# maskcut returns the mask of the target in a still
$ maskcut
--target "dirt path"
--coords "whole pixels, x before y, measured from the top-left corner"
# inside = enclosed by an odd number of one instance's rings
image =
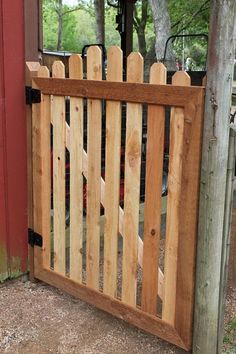
[[[183,351],[135,328],[83,302],[41,283],[34,284],[27,281],[25,282],[19,281],[8,282],[0,286],[0,307],[1,311],[0,320],[0,353],[29,354],[59,353],[68,354],[76,353],[83,354],[120,354],[124,353],[129,354],[147,354],[151,353],[170,354],[183,354]],[[236,304],[236,297],[234,293],[234,299],[228,302],[232,309],[232,301]],[[227,316],[231,317],[227,311]]]

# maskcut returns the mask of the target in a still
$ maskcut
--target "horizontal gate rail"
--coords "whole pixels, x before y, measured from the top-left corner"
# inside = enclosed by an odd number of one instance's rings
[[[52,95],[78,97],[95,99],[99,99],[128,102],[133,103],[145,103],[149,104],[182,107],[186,106],[194,101],[198,102],[199,96],[204,93],[204,88],[191,86],[187,87],[168,85],[158,85],[142,83],[118,82],[87,80],[64,79],[48,78],[40,78],[38,77],[33,79],[33,81],[43,94],[48,94]]]
[[[87,79],[83,79],[83,61],[79,55],[72,55],[69,61],[69,78],[64,78],[64,68],[61,62],[54,62],[51,79],[46,67],[40,67],[37,77],[32,77],[32,86],[41,91],[41,102],[32,105],[34,231],[42,235],[43,247],[34,247],[34,273],[35,277],[80,298],[97,307],[187,350],[191,349],[192,337],[193,301],[195,278],[195,264],[201,145],[205,87],[190,86],[190,79],[186,72],[177,72],[173,77],[172,85],[166,85],[166,68],[159,62],[151,67],[150,83],[143,83],[143,59],[139,53],[131,53],[127,61],[127,82],[122,82],[123,63],[121,50],[117,47],[110,48],[108,52],[107,80],[102,80],[101,69],[101,50],[97,47],[90,47],[87,54]],[[162,187],[165,135],[169,135],[168,183],[166,230],[162,231]],[[140,222],[140,184],[143,158],[145,153],[145,188],[144,221]],[[143,153],[143,122],[145,105],[147,128],[145,135],[147,146]],[[69,206],[70,219],[68,228],[66,211]],[[165,128],[169,118],[170,123],[168,134]],[[68,188],[67,183],[68,163],[70,176]],[[66,199],[69,187],[69,205]],[[121,201],[121,189],[125,193]],[[102,217],[105,225],[103,230]]]
[[[44,269],[38,267],[35,274],[36,278],[62,290],[71,295],[77,297],[98,308],[142,329],[159,337],[176,345],[186,350],[191,348],[185,344],[174,327],[156,316],[153,316],[143,311],[137,307],[135,308],[124,303],[119,300],[95,290],[83,284],[80,284],[53,271]]]

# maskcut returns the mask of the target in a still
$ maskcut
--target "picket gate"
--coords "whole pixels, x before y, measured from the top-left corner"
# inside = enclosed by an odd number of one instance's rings
[[[166,85],[166,68],[160,63],[153,64],[150,73],[150,83],[143,83],[143,57],[138,53],[130,53],[127,62],[127,81],[123,82],[123,60],[120,48],[112,46],[108,51],[106,80],[102,80],[102,57],[99,47],[90,47],[87,53],[87,79],[83,78],[83,62],[80,55],[71,55],[69,62],[69,78],[65,78],[65,71],[62,62],[54,61],[51,78],[48,68],[41,66],[32,81],[33,87],[41,91],[41,102],[32,104],[33,228],[43,239],[43,247],[35,246],[31,253],[31,270],[36,278],[61,289],[109,313],[161,338],[187,350],[191,349],[195,274],[195,264],[200,166],[204,97],[205,88],[190,86],[190,77],[184,72],[176,72],[171,85]],[[169,108],[170,114],[167,211],[165,235],[161,237],[162,182],[167,113]],[[143,105],[147,105],[147,144],[145,168],[145,194],[143,234],[140,235],[139,213],[140,209],[140,175],[142,160]],[[124,197],[121,204],[121,160],[123,155],[124,159],[123,169]],[[125,142],[122,136],[122,121],[125,115]],[[68,164],[70,174],[68,188],[67,183]],[[68,228],[66,219],[68,211],[70,216]],[[122,140],[125,147],[122,153]]]

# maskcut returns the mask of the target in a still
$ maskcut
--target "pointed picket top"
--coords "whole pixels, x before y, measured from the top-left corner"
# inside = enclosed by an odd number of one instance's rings
[[[40,66],[39,70],[38,71],[38,75],[36,76],[41,77],[50,77],[50,73],[48,68],[45,66]]]
[[[74,54],[70,56],[69,61],[69,77],[75,79],[82,79],[83,77],[83,61],[81,57],[82,56],[78,54]]]
[[[151,66],[150,73],[150,83],[153,84],[166,84],[167,78],[167,70],[163,63],[157,62],[159,63],[155,63]]]
[[[184,71],[178,71],[173,75],[172,80],[172,85],[185,86],[190,86],[191,84],[191,79],[189,75]]]
[[[40,66],[39,62],[32,62],[26,61],[25,66],[26,82],[25,82],[27,86],[31,86],[32,83],[32,79],[36,76],[37,76]]]
[[[113,46],[109,48],[107,54],[107,80],[112,81],[116,81],[121,82],[123,78],[123,53],[119,46]]]
[[[55,61],[52,66],[52,77],[55,78],[64,78],[65,76],[65,68],[64,64],[60,61]]]
[[[102,78],[102,53],[101,49],[97,46],[92,46],[88,48],[87,53],[87,79],[94,80],[101,80]]]
[[[144,61],[142,55],[138,52],[133,52],[128,56],[127,61],[127,81],[129,82],[138,83],[142,83],[143,81],[143,63]]]

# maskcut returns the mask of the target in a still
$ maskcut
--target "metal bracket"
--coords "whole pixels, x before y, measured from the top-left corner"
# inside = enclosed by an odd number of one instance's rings
[[[41,91],[37,89],[34,89],[30,86],[26,86],[25,89],[26,104],[32,105],[34,103],[40,103],[41,101]]]
[[[41,235],[37,233],[33,230],[29,228],[28,231],[28,244],[32,246],[32,247],[37,246],[42,247],[43,243],[43,239]]]

